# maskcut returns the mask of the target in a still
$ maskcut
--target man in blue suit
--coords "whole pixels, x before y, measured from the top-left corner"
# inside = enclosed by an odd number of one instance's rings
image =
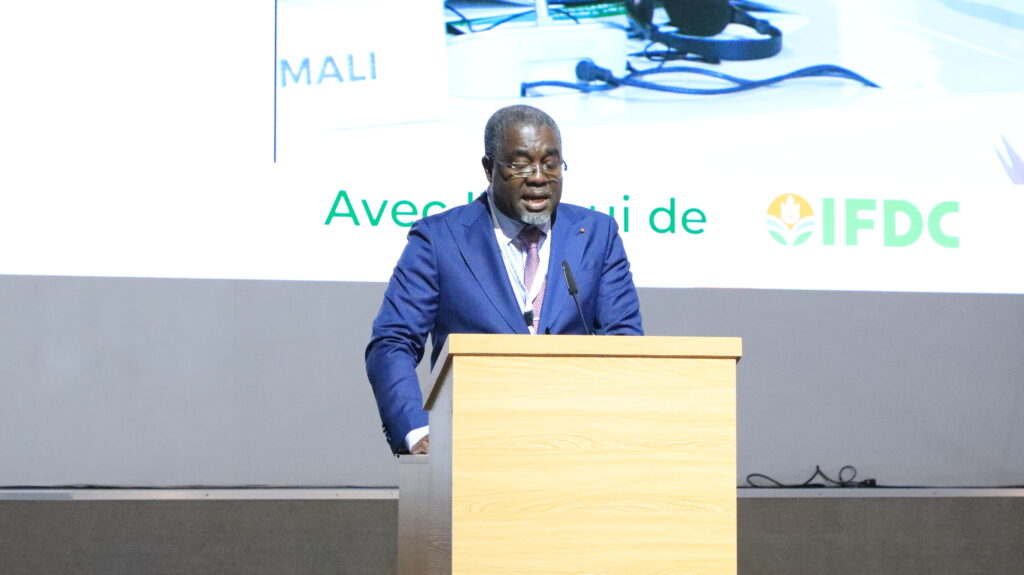
[[[366,367],[389,443],[394,453],[427,453],[429,446],[427,419],[415,370],[423,355],[427,334],[431,336],[434,362],[449,333],[583,334],[589,330],[599,334],[643,335],[637,294],[616,222],[609,216],[574,205],[560,203],[564,165],[559,128],[547,114],[533,107],[518,105],[498,110],[486,124],[483,167],[490,186],[476,201],[418,221],[411,227],[406,245],[387,288],[366,353]],[[577,283],[583,320],[569,296],[562,272],[563,261],[569,265]]]

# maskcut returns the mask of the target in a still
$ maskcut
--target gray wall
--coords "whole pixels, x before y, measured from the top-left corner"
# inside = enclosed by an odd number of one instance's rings
[[[385,445],[362,363],[362,353],[384,284],[156,279],[0,276],[0,486],[97,485],[134,486],[384,486],[397,484],[397,468]],[[988,295],[688,289],[642,289],[641,298],[648,334],[743,336],[745,354],[739,369],[739,485],[750,472],[766,473],[785,483],[803,482],[818,465],[833,476],[847,463],[884,485],[989,486],[1024,485],[1024,295]]]
[[[362,352],[383,286],[328,283],[0,276],[0,398],[0,485],[70,485],[81,484],[154,486],[217,485],[362,486],[397,485],[397,470],[383,437],[362,366]]]
[[[738,367],[738,466],[740,485],[749,473],[765,473],[785,483],[802,483],[820,466],[834,478],[843,465],[854,465],[860,479],[875,478],[880,485],[929,486],[1024,486],[1024,312],[1024,295],[1004,295],[744,290],[642,290],[646,328],[651,335],[741,335],[744,339],[744,356]]]

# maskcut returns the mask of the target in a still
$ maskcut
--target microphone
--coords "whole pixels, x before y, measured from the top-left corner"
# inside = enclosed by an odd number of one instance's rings
[[[578,289],[571,271],[569,264],[563,260],[562,265],[563,274],[568,290],[574,301],[580,316],[582,324],[587,335],[595,335],[587,323],[579,302],[577,297]]]

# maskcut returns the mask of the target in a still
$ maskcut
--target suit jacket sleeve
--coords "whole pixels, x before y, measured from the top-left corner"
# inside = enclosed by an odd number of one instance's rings
[[[422,408],[422,397],[415,369],[423,356],[426,339],[437,314],[439,298],[439,284],[437,260],[429,223],[420,219],[410,230],[407,243],[386,289],[382,305],[373,325],[372,337],[365,354],[367,374],[374,393],[388,442],[395,453],[407,452],[405,437],[409,431],[427,425],[427,414]]]
[[[621,335],[643,335],[642,320],[637,292],[631,276],[630,266],[616,222],[612,220],[608,230],[608,241],[603,263],[598,292],[597,311],[595,318],[596,330],[598,334]]]

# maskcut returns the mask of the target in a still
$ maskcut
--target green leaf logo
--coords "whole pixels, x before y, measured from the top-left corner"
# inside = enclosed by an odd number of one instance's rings
[[[816,220],[813,209],[807,200],[797,194],[784,194],[774,199],[768,207],[766,223],[770,236],[783,246],[797,246],[806,242],[813,234],[816,224]]]

